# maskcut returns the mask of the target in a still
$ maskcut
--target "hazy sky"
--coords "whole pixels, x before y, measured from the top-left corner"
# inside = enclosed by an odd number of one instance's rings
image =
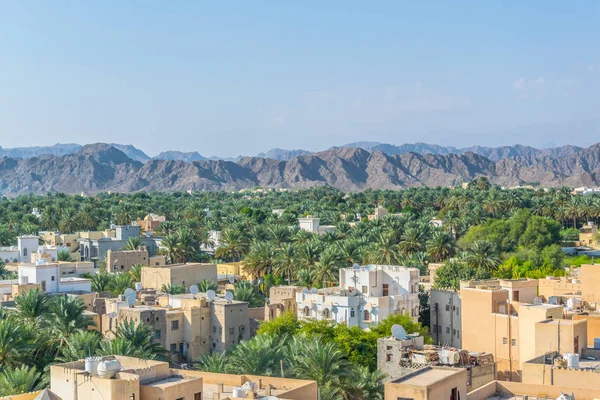
[[[540,146],[570,144],[587,145],[600,141],[600,1],[376,1],[218,1],[47,1],[0,1],[0,146],[7,147],[61,143],[115,142],[133,144],[152,155],[166,149],[187,151],[196,150],[205,155],[254,154],[274,147],[316,149],[362,140],[399,143],[422,141],[455,146],[513,144],[518,143]]]

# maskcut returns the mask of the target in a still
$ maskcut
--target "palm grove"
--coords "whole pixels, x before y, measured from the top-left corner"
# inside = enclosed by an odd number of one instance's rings
[[[168,221],[162,224],[163,251],[170,263],[194,261],[244,261],[247,270],[260,279],[259,284],[244,281],[236,285],[235,297],[257,307],[262,304],[270,286],[287,283],[308,287],[323,287],[337,284],[338,269],[357,263],[390,264],[417,267],[426,275],[428,262],[445,263],[438,271],[437,286],[456,288],[461,279],[498,277],[513,278],[564,274],[565,265],[587,262],[584,258],[566,260],[559,246],[577,240],[577,229],[583,222],[600,218],[600,198],[593,196],[575,196],[566,188],[543,190],[503,190],[481,178],[469,183],[468,188],[413,188],[401,191],[367,191],[347,194],[327,187],[298,191],[274,191],[175,193],[102,194],[91,197],[52,194],[45,196],[30,195],[0,200],[0,245],[13,245],[18,234],[32,234],[42,230],[59,230],[64,233],[106,229],[112,224],[126,224],[149,213],[165,215]],[[36,389],[46,384],[48,364],[54,362],[81,358],[90,354],[117,354],[162,357],[162,351],[153,345],[151,335],[143,326],[123,325],[118,328],[112,341],[86,329],[93,323],[83,315],[84,306],[75,298],[65,297],[48,298],[44,293],[32,291],[15,300],[15,311],[2,310],[0,320],[0,395]],[[382,388],[365,385],[367,374],[376,374],[372,350],[363,343],[376,343],[377,331],[350,346],[340,338],[361,337],[359,332],[287,321],[294,327],[273,339],[266,328],[254,339],[237,347],[229,354],[206,357],[198,365],[213,371],[226,364],[229,372],[292,376],[316,380],[325,388],[329,398],[373,398]],[[101,273],[93,277],[93,290],[119,294],[139,280],[142,266],[137,266],[129,272],[113,275]],[[306,215],[318,216],[323,224],[336,225],[334,231],[319,236],[297,228],[297,218]],[[256,366],[243,365],[237,360],[253,358],[244,356],[267,350],[273,352],[262,354],[270,362]],[[365,218],[378,204],[399,215],[371,221]],[[210,230],[221,231],[221,244],[212,255],[200,252],[200,246],[212,246]],[[162,287],[162,292],[182,293],[185,287]],[[214,288],[214,282],[199,282],[202,291]],[[418,325],[411,326],[399,316],[398,320],[412,331],[423,329]],[[42,211],[40,219],[30,214],[34,206]],[[434,217],[444,222],[440,228],[429,223]],[[133,239],[127,246],[135,249],[140,244]],[[272,363],[285,357],[289,365]],[[281,216],[272,213],[272,209],[285,209]],[[0,267],[0,274],[6,278],[10,274]],[[327,381],[340,383],[328,388]],[[423,316],[426,320],[426,297]]]

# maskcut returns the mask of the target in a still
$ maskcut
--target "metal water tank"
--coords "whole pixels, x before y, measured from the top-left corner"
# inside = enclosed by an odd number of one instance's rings
[[[135,285],[135,290],[137,291],[141,291],[143,287],[142,288],[142,283],[140,282],[136,282]]]
[[[579,354],[575,353],[565,353],[563,357],[567,360],[567,366],[570,368],[579,368]]]
[[[19,283],[19,285],[27,285],[28,283],[28,276],[22,275],[20,275],[18,279]]]
[[[243,388],[239,387],[235,387],[237,388],[233,388],[232,392],[232,396],[235,398],[245,398],[246,396],[246,392]]]
[[[94,376],[98,376],[98,366],[102,361],[103,360],[99,357],[86,357],[85,360],[85,371],[90,374]]]

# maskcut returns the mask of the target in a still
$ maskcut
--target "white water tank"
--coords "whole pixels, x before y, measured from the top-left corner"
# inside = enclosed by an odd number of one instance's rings
[[[99,363],[97,368],[97,372],[99,377],[107,379],[111,379],[115,374],[121,370],[121,366],[118,360],[107,360]]]
[[[579,354],[575,353],[565,353],[563,357],[567,362],[567,366],[570,368],[579,368]]]
[[[246,396],[246,391],[241,387],[237,387],[232,389],[232,396],[235,398],[245,398]]]
[[[142,283],[140,282],[136,282],[135,285],[135,290],[137,291],[141,291],[143,287],[142,288]]]
[[[27,285],[28,283],[28,276],[22,275],[20,275],[18,279],[19,283],[19,285]]]

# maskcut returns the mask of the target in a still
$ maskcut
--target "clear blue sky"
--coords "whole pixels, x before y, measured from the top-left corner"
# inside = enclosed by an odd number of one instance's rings
[[[196,150],[205,155],[254,154],[274,147],[318,149],[364,139],[398,144],[419,141],[458,146],[524,143],[538,146],[572,144],[587,145],[600,141],[599,117],[600,103],[600,1],[376,1],[237,1],[208,3],[201,1],[1,1],[0,5],[0,147],[73,143],[109,142],[130,143],[153,155],[163,150]]]

